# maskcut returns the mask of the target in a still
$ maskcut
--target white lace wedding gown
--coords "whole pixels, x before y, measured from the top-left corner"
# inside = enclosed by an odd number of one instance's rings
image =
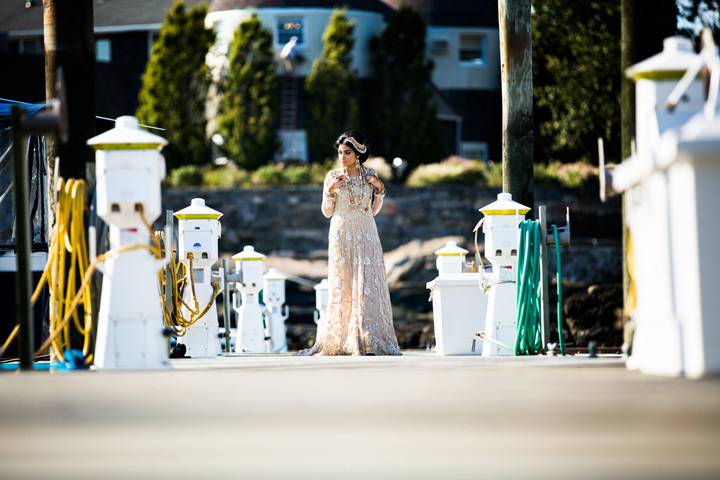
[[[382,207],[383,197],[374,193],[374,187],[366,182],[366,176],[378,174],[370,168],[361,167],[361,175],[350,177],[349,183],[337,190],[336,198],[327,195],[328,187],[341,170],[333,170],[328,173],[324,183],[322,209],[324,216],[331,219],[329,231],[328,266],[329,300],[326,315],[325,329],[312,348],[303,352],[304,354],[333,355],[401,355],[393,325],[392,312],[381,243],[378,235],[374,217]]]

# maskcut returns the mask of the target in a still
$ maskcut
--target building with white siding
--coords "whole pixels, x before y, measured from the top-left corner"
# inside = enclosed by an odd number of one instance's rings
[[[218,32],[217,43],[207,58],[217,77],[227,60],[227,52],[235,27],[254,12],[265,26],[272,31],[277,55],[292,36],[298,37],[297,51],[306,59],[288,75],[278,66],[283,75],[281,112],[278,124],[285,146],[279,157],[306,159],[305,107],[303,103],[303,83],[311,68],[312,62],[322,52],[322,36],[334,7],[344,6],[355,25],[355,41],[352,66],[363,81],[372,76],[369,45],[371,37],[380,35],[396,9],[405,4],[422,14],[427,23],[427,51],[435,66],[432,78],[435,87],[438,116],[443,126],[445,153],[487,160],[500,158],[501,118],[499,50],[497,20],[497,4],[495,0],[348,0],[340,2],[321,0],[214,0],[209,5],[207,24]],[[96,0],[94,7],[96,44],[96,102],[98,115],[112,117],[135,112],[142,73],[152,45],[173,0]],[[35,0],[27,2],[4,0],[0,4],[0,87],[5,96],[15,95],[26,101],[40,101],[44,97],[43,76],[42,2]],[[30,73],[22,80],[14,73],[20,70]],[[186,5],[202,4],[202,0],[185,0]],[[111,125],[98,124],[100,130]]]

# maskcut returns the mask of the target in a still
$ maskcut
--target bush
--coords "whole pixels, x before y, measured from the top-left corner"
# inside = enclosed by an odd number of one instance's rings
[[[451,157],[442,162],[423,165],[417,168],[409,177],[407,185],[411,187],[420,187],[445,184],[459,184],[480,185],[495,188],[502,188],[502,164],[491,162],[486,166],[482,162],[470,160],[459,157]],[[534,178],[536,186],[558,186],[578,188],[583,187],[597,181],[598,168],[583,162],[568,163],[552,162],[548,164],[534,164]]]
[[[201,186],[222,188],[273,187],[311,185],[322,185],[328,171],[336,167],[336,163],[331,160],[324,163],[286,165],[281,163],[262,166],[251,173],[233,166],[214,168],[187,165],[179,167],[170,172],[166,181],[167,185],[175,187],[190,186]],[[408,178],[407,186],[418,187],[447,184],[466,185],[476,185],[497,188],[502,188],[502,164],[491,162],[486,166],[480,161],[470,160],[459,157],[451,157],[442,162],[423,165],[417,168]],[[536,164],[534,168],[535,184],[541,186],[584,187],[597,181],[598,168],[583,162],[564,164],[557,162],[552,162],[548,164]],[[368,160],[365,165],[376,170],[381,178],[387,181],[392,177],[392,169],[381,157],[375,157]]]
[[[393,178],[393,174],[391,166],[387,163],[385,159],[381,157],[372,157],[367,160],[363,165],[375,170],[381,179],[387,181]]]
[[[287,185],[308,185],[312,183],[312,175],[309,168],[306,166],[289,166],[281,170],[284,178],[284,183]]]
[[[470,184],[483,185],[487,184],[484,164],[479,161],[469,160],[458,157],[451,157],[443,162],[423,165],[416,168],[411,174],[407,181],[407,185],[411,187],[420,187],[443,184]]]
[[[284,184],[284,177],[281,166],[276,165],[266,165],[255,170],[251,177],[252,186],[280,186]]]
[[[203,185],[203,171],[201,167],[194,165],[184,165],[172,170],[168,176],[166,181],[169,186],[199,186]]]
[[[501,162],[494,162],[490,161],[485,169],[486,181],[486,186],[494,188],[502,188],[502,166]]]
[[[250,176],[247,171],[233,167],[226,167],[224,168],[217,168],[205,170],[203,173],[203,185],[209,187],[225,188],[240,187],[244,187],[250,185]]]
[[[543,185],[573,187],[583,187],[596,180],[598,175],[598,169],[592,165],[582,162],[569,163],[565,164],[558,162],[551,162],[548,164],[536,164],[534,169],[535,181],[537,185]]]
[[[314,163],[310,165],[309,170],[311,174],[311,185],[323,185],[326,176],[329,171],[336,167],[336,163],[333,159],[329,159],[322,163]]]

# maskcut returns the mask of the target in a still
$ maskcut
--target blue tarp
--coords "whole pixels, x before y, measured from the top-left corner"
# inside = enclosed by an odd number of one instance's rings
[[[0,126],[4,127],[9,126],[11,118],[11,109],[13,105],[18,105],[22,107],[28,115],[32,116],[45,108],[46,104],[35,104],[16,101],[3,98],[0,98]]]

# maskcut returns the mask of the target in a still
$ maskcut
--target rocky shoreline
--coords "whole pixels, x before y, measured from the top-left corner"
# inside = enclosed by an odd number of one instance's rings
[[[563,253],[564,273],[563,331],[566,346],[586,347],[591,340],[599,347],[620,347],[622,340],[622,287],[619,275],[621,264],[621,245],[584,245],[578,243]],[[450,240],[458,241],[460,245],[469,250],[474,247],[464,244],[462,237],[444,237],[423,242],[415,241],[384,254],[393,309],[394,322],[400,346],[406,349],[430,349],[434,344],[432,304],[428,302],[426,283],[437,277],[434,251],[443,246]],[[315,293],[310,287],[287,281],[287,295],[290,312],[288,323],[288,341],[290,350],[299,350],[311,346],[315,339],[315,326],[312,321]],[[327,275],[327,259],[299,259],[269,255],[266,262],[269,267],[318,283]],[[551,321],[551,341],[556,341],[556,288],[554,277],[551,281],[550,317]]]

